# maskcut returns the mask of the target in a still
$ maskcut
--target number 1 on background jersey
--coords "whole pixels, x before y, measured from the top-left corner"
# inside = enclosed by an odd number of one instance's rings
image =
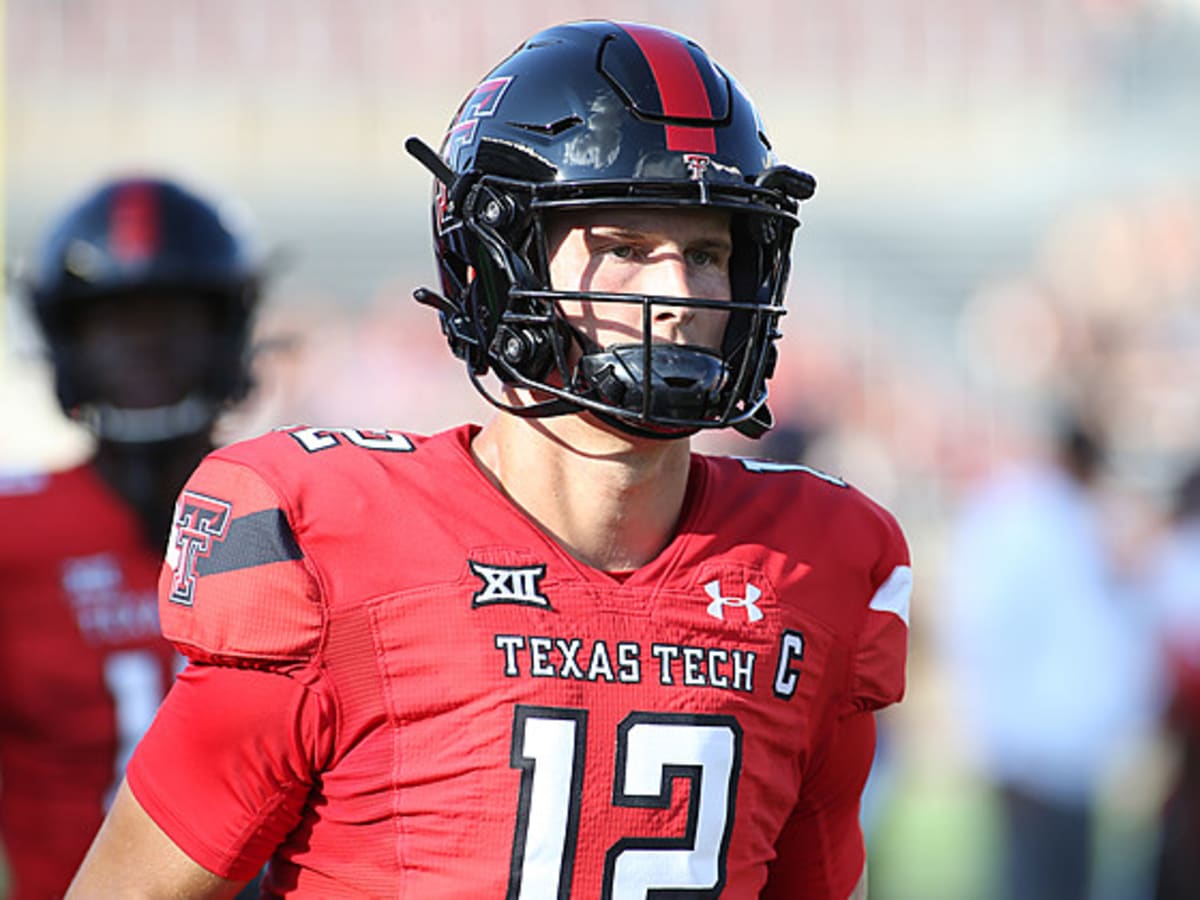
[[[742,730],[732,716],[633,712],[617,728],[616,769],[613,802],[616,806],[668,809],[675,779],[686,778],[690,784],[687,824],[683,835],[621,838],[605,854],[603,900],[642,900],[650,890],[688,891],[695,898],[718,897],[725,881],[726,853],[732,829],[741,756]],[[580,822],[587,725],[587,710],[517,705],[514,714],[511,766],[522,772],[507,900],[564,900],[570,896]]]
[[[155,654],[145,650],[125,650],[109,654],[104,661],[104,681],[114,703],[117,746],[114,761],[114,782],[105,799],[105,808],[109,805],[112,796],[124,775],[124,771],[137,743],[152,722],[164,695],[163,674],[161,664]]]

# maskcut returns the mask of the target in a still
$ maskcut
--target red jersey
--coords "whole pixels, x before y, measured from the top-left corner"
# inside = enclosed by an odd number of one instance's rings
[[[266,892],[308,897],[642,898],[656,896],[845,898],[858,880],[865,858],[856,814],[874,743],[872,710],[900,699],[903,689],[910,570],[903,535],[890,515],[844,483],[800,467],[694,455],[677,535],[654,561],[618,578],[573,559],[506,499],[474,465],[468,446],[477,429],[469,425],[429,439],[345,429],[292,428],[215,452],[201,465],[181,495],[159,590],[163,630],[191,660],[130,765],[130,786],[145,810],[199,864],[226,877],[249,878],[273,851]]]
[[[57,474],[5,478],[0,484],[0,836],[10,865],[14,898],[61,898],[101,823],[110,796],[138,739],[150,722],[173,676],[175,654],[159,632],[155,589],[162,558],[146,544],[137,517],[88,465]]]

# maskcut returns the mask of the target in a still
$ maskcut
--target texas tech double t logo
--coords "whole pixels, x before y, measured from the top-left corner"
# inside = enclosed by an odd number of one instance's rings
[[[215,542],[223,541],[227,534],[231,517],[231,506],[229,502],[190,491],[183,491],[178,502],[168,552],[173,568],[173,576],[170,601],[190,607],[193,603],[198,561],[211,555]]]

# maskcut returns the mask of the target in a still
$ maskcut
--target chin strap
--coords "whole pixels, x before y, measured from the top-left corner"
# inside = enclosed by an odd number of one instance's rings
[[[734,425],[734,429],[744,436],[753,439],[759,439],[774,427],[775,423],[773,415],[765,403],[751,416],[751,417]]]
[[[618,410],[636,418],[634,427],[645,427],[642,423],[662,423],[651,428],[665,427],[667,431],[691,428],[691,423],[709,420],[720,411],[724,402],[722,394],[730,375],[720,356],[704,347],[663,343],[640,343],[614,344],[599,352],[586,352],[580,361],[579,370],[582,382],[593,396],[604,403],[617,416]]]
[[[192,395],[174,404],[147,408],[124,408],[106,404],[88,404],[78,410],[76,418],[100,439],[117,443],[148,444],[165,442],[206,431],[216,419],[217,410],[213,403],[196,395]]]

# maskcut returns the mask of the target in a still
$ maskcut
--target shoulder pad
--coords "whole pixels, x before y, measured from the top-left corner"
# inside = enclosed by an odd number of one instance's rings
[[[199,661],[236,660],[274,662],[309,660],[319,649],[324,621],[320,590],[293,528],[294,519],[287,500],[253,463],[256,446],[271,436],[247,442],[234,452],[217,451],[202,462],[178,497],[159,586],[159,607],[163,633],[186,655]]]
[[[878,523],[883,526],[883,537],[871,574],[872,592],[855,651],[852,689],[852,703],[859,709],[876,709],[900,701],[905,690],[910,597],[912,592],[913,576],[907,544],[899,525],[891,514],[882,507],[868,501]]]

